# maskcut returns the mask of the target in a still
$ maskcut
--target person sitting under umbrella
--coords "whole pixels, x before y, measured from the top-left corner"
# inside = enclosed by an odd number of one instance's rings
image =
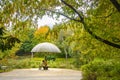
[[[42,60],[42,63],[39,67],[40,70],[41,68],[42,66],[44,70],[48,70],[47,61],[46,60]]]

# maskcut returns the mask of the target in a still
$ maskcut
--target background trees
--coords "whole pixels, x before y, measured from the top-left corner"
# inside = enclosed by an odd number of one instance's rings
[[[18,23],[21,21],[27,22],[26,21],[30,20],[29,23],[30,24],[34,22],[35,25],[37,18],[39,18],[46,14],[50,16],[54,17],[53,14],[56,13],[58,14],[56,15],[64,15],[62,16],[66,17],[71,20],[82,23],[84,26],[85,30],[95,38],[100,41],[111,46],[118,48],[120,47],[118,43],[115,43],[108,39],[106,39],[101,36],[94,34],[96,33],[89,28],[91,28],[88,22],[88,20],[93,19],[95,15],[96,17],[97,15],[97,20],[99,17],[100,23],[102,19],[103,21],[104,19],[100,17],[104,17],[109,15],[109,17],[114,15],[111,14],[114,13],[119,16],[118,8],[113,6],[118,5],[119,7],[119,1],[106,0],[104,1],[100,0],[96,1],[92,0],[94,1],[85,0],[87,1],[80,0],[76,1],[75,0],[69,1],[64,0],[58,1],[60,0],[54,0],[49,2],[48,0],[42,1],[44,0],[38,1],[28,1],[24,0],[12,1],[8,1],[4,0],[6,1],[1,1],[1,17],[3,16],[7,16],[1,19],[2,23],[1,25],[5,26],[4,24],[6,24],[6,26],[10,26],[12,24],[15,28],[15,26],[19,27],[17,26],[22,25]],[[93,12],[89,14],[86,12],[90,11]],[[57,7],[60,7],[60,9],[57,9]],[[103,8],[106,8],[106,10],[103,10]],[[90,23],[92,22],[90,21],[89,21]],[[110,13],[111,15],[108,14]],[[115,37],[114,39],[116,39]],[[114,4],[115,3],[117,4]],[[93,13],[95,14],[92,14]],[[102,16],[99,16],[100,15]],[[118,41],[118,38],[117,39]]]
[[[79,1],[73,0],[60,0],[62,1],[57,0],[53,0],[51,1],[47,0],[43,0],[39,1],[39,0],[34,1],[20,0],[16,1],[10,0],[12,1],[4,0],[0,1],[0,9],[1,9],[0,13],[1,25],[0,23],[1,29],[1,36],[5,35],[2,29],[7,30],[4,32],[9,32],[8,35],[10,34],[14,37],[20,40],[26,47],[20,47],[29,50],[25,50],[28,51],[32,48],[27,48],[28,45],[29,43],[34,44],[29,41],[31,39],[30,35],[31,31],[31,29],[35,29],[36,26],[37,28],[37,19],[42,17],[44,15],[48,15],[52,17],[58,19],[60,14],[61,15],[67,18],[67,21],[63,19],[64,24],[55,26],[62,26],[64,27],[54,28],[51,31],[50,29],[44,34],[40,35],[41,33],[39,35],[39,30],[45,31],[45,29],[40,29],[35,32],[33,36],[36,38],[40,39],[41,43],[43,41],[56,41],[55,43],[60,45],[60,46],[65,49],[62,51],[68,52],[69,49],[72,53],[71,45],[72,46],[80,42],[84,44],[84,43],[88,44],[86,47],[85,49],[88,49],[88,45],[90,44],[93,48],[92,49],[96,48],[97,47],[93,45],[99,44],[103,45],[101,47],[106,47],[114,49],[112,50],[117,50],[114,48],[112,48],[113,47],[119,48],[120,43],[119,26],[119,10],[117,6],[115,5],[119,6],[119,0],[114,0],[116,1],[110,0],[97,0],[99,1],[93,0],[92,1],[86,0],[87,1],[81,0],[77,0]],[[98,39],[97,43],[95,43],[94,41],[90,42],[92,38]],[[80,50],[84,49],[82,44],[81,46],[77,45],[77,47],[81,48]],[[89,42],[89,38],[85,35],[88,34],[90,38]],[[72,32],[76,35],[71,36]],[[88,39],[89,43],[86,41],[84,41]],[[37,42],[34,38],[33,41]],[[4,41],[3,40],[1,37],[1,41]],[[4,43],[3,42],[0,44],[2,45]],[[2,49],[4,47],[1,47],[1,51]],[[14,44],[10,44],[11,46]],[[89,34],[85,33],[88,32]],[[6,39],[10,40],[9,38]],[[90,37],[91,34],[92,37]],[[108,46],[113,46],[111,47],[110,47]],[[78,27],[73,27],[76,26]],[[47,26],[46,29],[47,31]],[[72,45],[69,44],[71,43]]]

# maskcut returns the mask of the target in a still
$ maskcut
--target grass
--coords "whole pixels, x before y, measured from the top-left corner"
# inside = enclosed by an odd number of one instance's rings
[[[72,65],[73,59],[71,58],[67,59],[67,60],[64,58],[56,58],[56,60],[54,61],[52,60],[48,61],[48,66],[52,68],[73,68],[73,63]],[[36,67],[37,67],[37,65],[41,64],[41,63],[43,59],[44,58],[33,58],[30,62],[30,63],[32,66],[33,68],[33,66]]]
[[[39,65],[43,62],[41,61],[45,58],[41,58],[35,57],[31,59],[30,57],[18,57],[20,58],[12,59],[8,59],[6,65],[10,67],[10,69],[15,69],[30,68],[39,68]],[[61,58],[56,58],[55,61],[51,60],[47,61],[48,62],[48,66],[51,68],[63,68],[76,69],[73,63],[74,59],[73,61],[73,58],[67,58],[69,59]],[[0,70],[0,72],[4,72],[2,71]]]

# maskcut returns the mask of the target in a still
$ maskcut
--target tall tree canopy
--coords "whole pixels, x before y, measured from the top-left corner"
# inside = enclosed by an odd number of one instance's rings
[[[65,17],[70,20],[72,20],[79,23],[82,23],[83,26],[86,31],[92,36],[96,39],[104,43],[113,47],[118,48],[120,49],[120,36],[118,31],[120,30],[119,28],[120,22],[119,15],[120,17],[120,9],[119,11],[120,5],[120,0],[1,0],[0,3],[0,28],[3,27],[7,28],[5,29],[16,30],[20,30],[25,28],[28,23],[30,28],[31,27],[37,26],[37,19],[42,17],[44,15],[48,15],[54,18],[59,18],[59,15],[61,15]],[[27,22],[24,24],[22,23]],[[57,15],[54,15],[55,14]]]

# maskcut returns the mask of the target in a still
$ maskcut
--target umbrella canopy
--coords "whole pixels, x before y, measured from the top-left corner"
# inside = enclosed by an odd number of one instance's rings
[[[38,44],[30,51],[33,52],[47,52],[60,53],[61,52],[59,48],[55,45],[51,43],[45,42],[43,43]]]

